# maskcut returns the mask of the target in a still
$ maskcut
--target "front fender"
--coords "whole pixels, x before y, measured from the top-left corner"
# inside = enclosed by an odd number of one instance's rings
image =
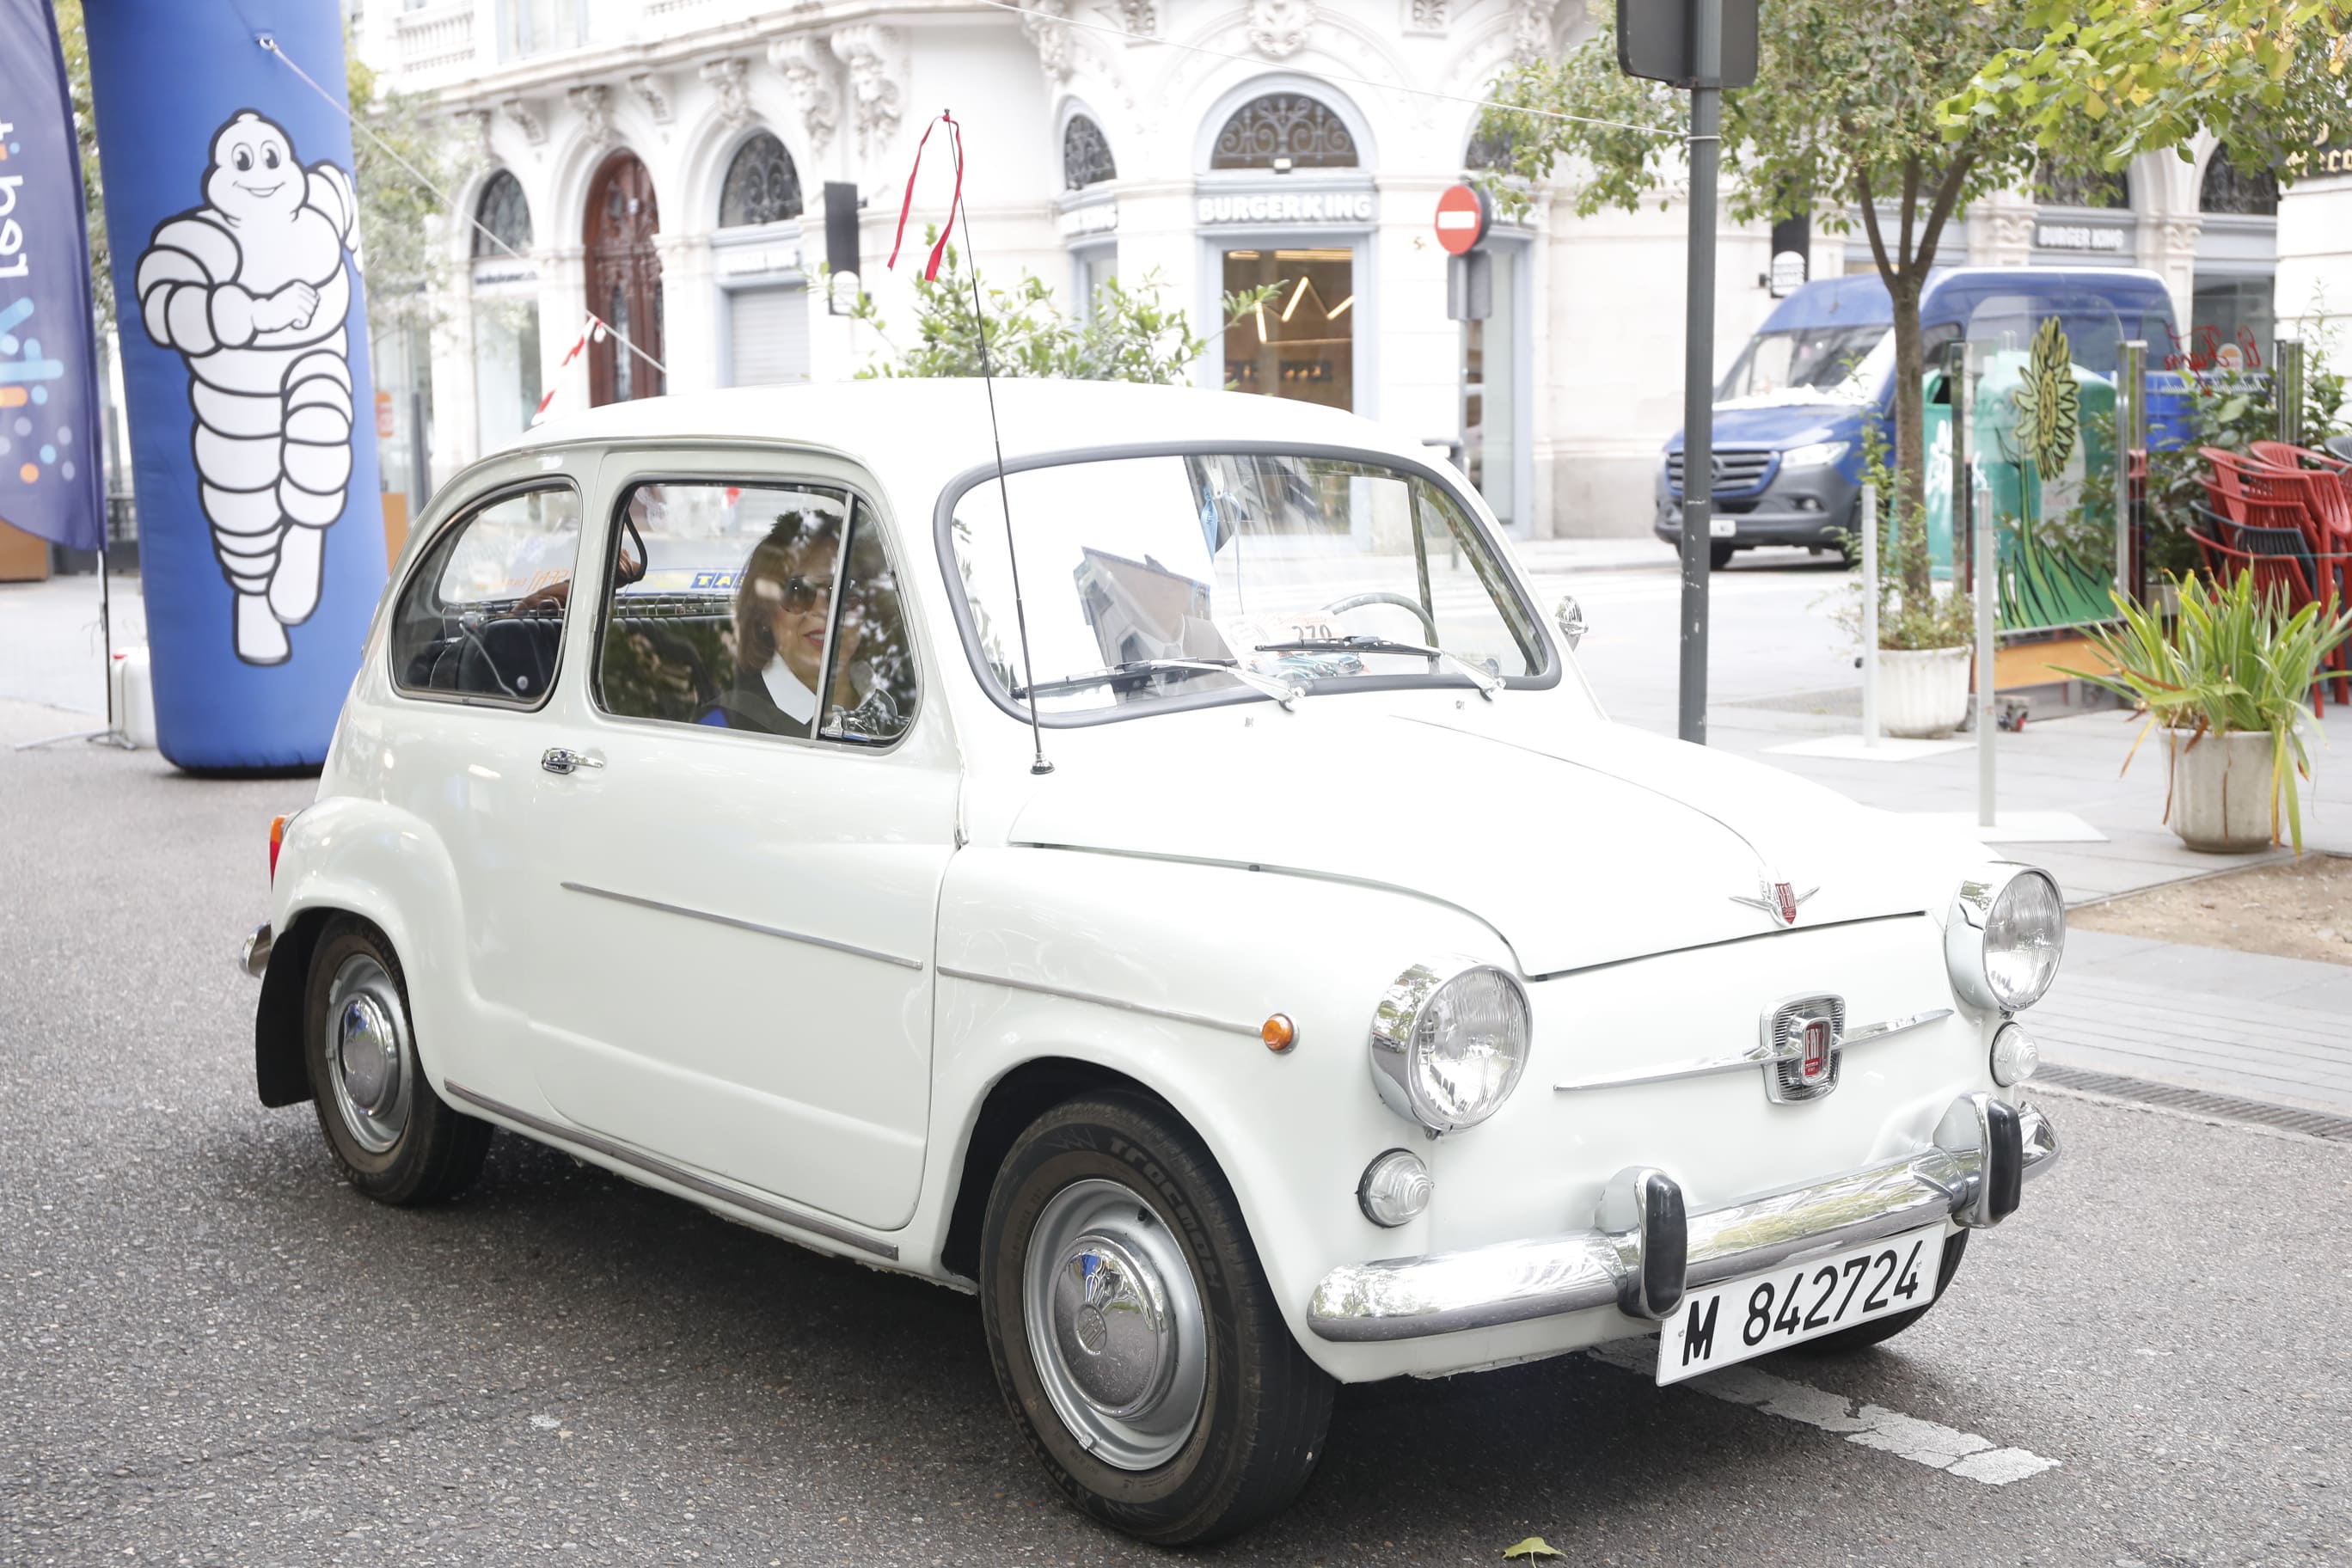
[[[1354,1192],[1366,1164],[1387,1149],[1422,1146],[1427,1135],[1381,1104],[1371,1080],[1366,1040],[1375,1002],[1399,973],[1437,953],[1462,952],[1517,970],[1494,931],[1457,910],[1401,893],[1318,879],[1076,851],[1015,847],[964,850],[950,866],[940,916],[932,1144],[945,1157],[933,1162],[927,1213],[939,1216],[940,1246],[960,1181],[988,1182],[993,1170],[964,1171],[982,1106],[1005,1075],[1043,1058],[1091,1065],[1139,1084],[1165,1100],[1201,1137],[1233,1188],[1262,1266],[1297,1341],[1325,1368],[1345,1378],[1362,1347],[1336,1345],[1307,1332],[1306,1310],[1316,1285],[1334,1265],[1423,1250],[1423,1219],[1393,1230],[1374,1226],[1358,1209]],[[1297,1043],[1276,1054],[1258,1037],[1265,1018],[1279,1011],[1295,1021]]]

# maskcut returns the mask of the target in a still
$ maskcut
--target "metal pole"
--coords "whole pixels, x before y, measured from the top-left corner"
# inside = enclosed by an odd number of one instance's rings
[[[1688,150],[1690,183],[1685,325],[1684,499],[1681,542],[1682,576],[1678,736],[1685,742],[1705,744],[1706,731],[1713,470],[1712,427],[1715,262],[1721,86],[1722,0],[1692,0],[1694,79]]]
[[[1952,489],[1949,510],[1949,529],[1952,576],[1955,588],[1972,580],[1974,542],[1972,528],[1974,485],[1969,447],[1973,405],[1973,357],[1971,345],[1965,339],[1952,343],[1948,398],[1951,413]]]
[[[1994,689],[1996,679],[1995,608],[1997,596],[1998,551],[1993,524],[1993,510],[1989,487],[1977,486],[1974,525],[1976,650],[1976,721],[1979,753],[1979,825],[1987,829],[1996,826],[1994,730]]]
[[[2277,437],[2283,444],[2302,446],[2302,418],[2305,397],[2305,345],[2297,339],[2280,339],[2274,344],[2273,373],[2277,416]]]
[[[1878,615],[1880,596],[1877,490],[1874,482],[1862,486],[1860,503],[1864,596],[1862,615],[1862,638],[1864,647],[1863,717],[1864,747],[1876,748],[1880,740],[1877,693],[1879,660]]]
[[[2114,589],[2120,596],[2136,597],[2134,561],[2133,457],[2145,447],[2147,342],[2135,339],[2120,345],[2114,417],[2115,506],[2115,546]]]

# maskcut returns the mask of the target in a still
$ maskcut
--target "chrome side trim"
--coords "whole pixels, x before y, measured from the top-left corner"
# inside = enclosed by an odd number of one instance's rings
[[[1741,1070],[1795,1058],[1801,1047],[1774,1050],[1761,1044],[1736,1055],[1691,1060],[1622,1074],[1557,1082],[1555,1091],[1574,1091],[1612,1089]],[[1859,1026],[1839,1037],[1838,1048],[1872,1042],[1940,1021],[1953,1016],[1952,1008],[1935,1008],[1883,1022]]]
[[[669,913],[850,954],[919,971],[925,967],[923,960],[902,956],[835,940],[565,880],[559,885],[565,889],[666,913]]]
[[[1318,1337],[1339,1342],[1384,1342],[1486,1328],[1589,1309],[1620,1306],[1628,1297],[1628,1276],[1640,1256],[1628,1232],[1603,1227],[1626,1216],[1610,1214],[1606,1199],[1593,1228],[1457,1252],[1340,1266],[1322,1279],[1307,1308],[1308,1325]],[[1964,1215],[1975,1208],[1981,1185],[1982,1150],[1932,1143],[1915,1154],[1688,1216],[1685,1289],[1700,1288]],[[2022,1134],[2022,1176],[2035,1176],[2053,1164],[2060,1150],[2054,1131],[2038,1108],[2021,1106],[2016,1112]],[[1962,1138],[1961,1118],[1948,1112],[1945,1126]]]
[[[1104,1006],[1237,1034],[1257,1040],[1261,1039],[1261,1026],[1245,1024],[1075,990],[958,968],[942,964],[935,971],[940,977],[964,980]]]
[[[838,1224],[739,1190],[590,1131],[550,1121],[474,1092],[453,1080],[444,1081],[447,1095],[558,1142],[583,1147],[699,1194],[783,1225],[831,1239],[894,1262],[899,1256],[898,1246],[866,1236]]]
[[[244,973],[253,978],[262,978],[266,973],[273,947],[272,927],[265,921],[249,935],[241,947],[239,963]]]

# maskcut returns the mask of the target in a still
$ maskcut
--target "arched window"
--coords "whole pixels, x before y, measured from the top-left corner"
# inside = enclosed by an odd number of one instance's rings
[[[761,131],[747,140],[730,162],[722,186],[719,223],[721,227],[757,226],[799,217],[803,212],[803,198],[796,168],[785,147],[774,135]]]
[[[1255,99],[1235,110],[1218,134],[1210,162],[1213,170],[1357,167],[1358,151],[1351,132],[1340,116],[1320,100],[1298,92],[1276,92]]]
[[[2130,184],[2126,172],[2073,171],[2055,171],[2045,161],[2037,171],[2037,183],[2049,193],[2044,200],[2052,205],[2101,209],[2128,209],[2131,205]]]
[[[2200,207],[2203,212],[2220,215],[2276,216],[2280,187],[2274,174],[2266,170],[2250,174],[2239,171],[2219,149],[2210,159],[2201,183]]]
[[[486,183],[477,203],[476,220],[482,226],[475,231],[472,253],[477,258],[528,253],[532,244],[532,229],[528,204],[520,183],[511,173],[502,169],[494,173]]]
[[[1063,168],[1066,188],[1073,191],[1118,178],[1113,154],[1097,123],[1087,115],[1073,116],[1066,127],[1063,141]]]

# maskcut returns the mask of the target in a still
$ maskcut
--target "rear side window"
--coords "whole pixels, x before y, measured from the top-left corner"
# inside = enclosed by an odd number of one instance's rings
[[[533,708],[544,701],[558,668],[565,614],[578,552],[581,508],[577,493],[566,485],[512,493],[492,500],[442,532],[408,581],[394,613],[390,637],[394,686],[408,693]]]
[[[919,691],[892,559],[868,508],[840,487],[675,481],[633,487],[615,525],[617,549],[595,682],[598,703],[614,715],[864,746],[887,746],[911,725]]]

